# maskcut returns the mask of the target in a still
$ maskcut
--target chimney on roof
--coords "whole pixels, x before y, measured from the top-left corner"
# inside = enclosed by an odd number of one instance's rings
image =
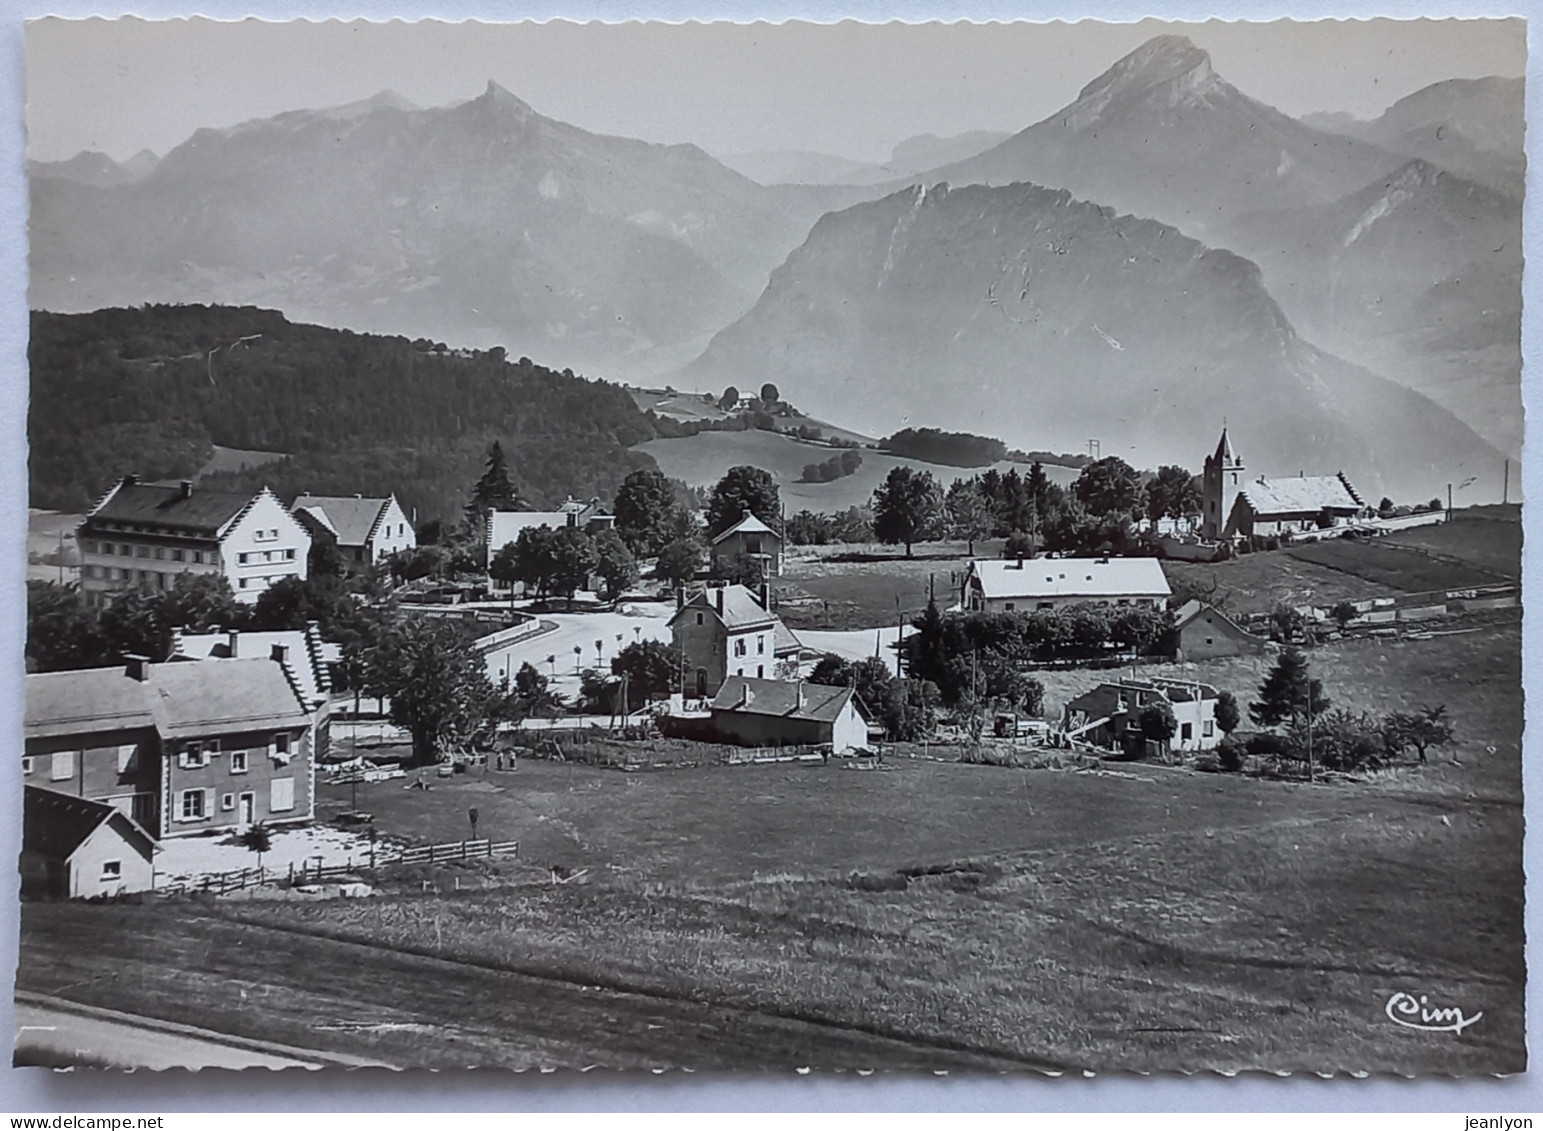
[[[677,610],[683,609],[686,602],[686,590],[683,585],[676,588],[676,596]]]
[[[235,629],[230,629],[227,634],[227,647],[230,658],[238,658],[238,647],[240,632]]]
[[[276,643],[271,646],[271,659],[276,662],[282,664],[287,663],[289,649],[287,644]]]
[[[181,480],[179,483],[179,498],[186,500],[190,498],[193,492],[193,482],[190,480]]]
[[[122,483],[123,486],[133,486],[138,484],[139,478],[137,474],[127,474],[123,476]]]
[[[795,709],[797,713],[802,713],[806,707],[806,698],[803,680],[798,680],[796,686],[796,705]]]
[[[150,662],[147,656],[133,654],[126,654],[124,658],[126,662],[126,676],[139,682],[145,682],[149,674]]]
[[[724,592],[725,590],[723,586],[718,586],[714,591],[716,612],[721,616],[724,611]]]
[[[1024,557],[1021,552],[1017,555],[1016,562],[1010,568],[1017,570],[1022,570],[1024,567]]]
[[[742,682],[740,700],[738,706],[743,709],[749,707],[753,700],[753,694],[748,681]]]
[[[770,613],[771,605],[769,583],[768,577],[763,572],[759,588],[759,595],[761,606]]]

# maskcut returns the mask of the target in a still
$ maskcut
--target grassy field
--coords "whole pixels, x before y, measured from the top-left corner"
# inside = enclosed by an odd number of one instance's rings
[[[1456,512],[1453,522],[1433,526],[1419,527],[1390,535],[1382,540],[1386,545],[1412,548],[1462,560],[1474,566],[1513,581],[1520,580],[1522,540],[1520,509],[1516,507],[1502,509],[1498,507]]]
[[[1312,787],[1130,764],[1111,774],[1012,770],[919,760],[887,761],[882,768],[771,765],[629,774],[542,762],[411,793],[387,782],[359,791],[385,831],[428,840],[459,836],[473,804],[486,835],[520,838],[524,874],[573,876],[567,884],[510,881],[502,890],[452,895],[394,894],[363,902],[26,907],[19,985],[79,1001],[406,1064],[919,1067],[1499,1072],[1523,1069],[1519,627],[1514,617],[1473,633],[1418,641],[1351,640],[1310,656],[1336,702],[1373,709],[1431,700],[1447,701],[1459,726],[1457,756],[1362,783]],[[1421,994],[1486,1016],[1459,1036],[1400,1030],[1382,1012],[1393,992]],[[1213,664],[1194,673],[1221,682],[1256,674]]]
[[[836,449],[770,432],[752,430],[737,432],[703,432],[694,437],[652,440],[638,447],[653,456],[665,475],[708,489],[732,466],[748,464],[772,473],[789,514],[806,509],[818,512],[837,512],[869,504],[874,490],[894,466],[902,465],[931,472],[945,487],[955,479],[982,473],[986,468],[958,468],[898,458],[882,452],[862,450],[863,463],[856,474],[827,483],[798,483],[803,468],[839,453]],[[1070,483],[1076,474],[1072,469],[1046,465],[1046,472],[1053,482]],[[1013,464],[1001,463],[993,465],[1005,472]],[[1020,475],[1028,469],[1019,464]]]
[[[958,599],[958,582],[969,561],[967,545],[961,542],[940,542],[917,545],[914,559],[905,559],[902,547],[876,544],[794,548],[784,559],[784,574],[776,585],[780,615],[792,628],[849,629],[885,627],[895,625],[898,611],[908,618],[925,608],[930,586],[935,586],[939,607],[947,608]],[[994,557],[1000,554],[1002,540],[983,540],[976,542],[976,556]],[[842,561],[834,559],[849,555],[872,560]]]

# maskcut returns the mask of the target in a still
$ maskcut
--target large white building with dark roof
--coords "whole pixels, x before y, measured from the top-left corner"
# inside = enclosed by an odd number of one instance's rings
[[[109,490],[87,514],[76,535],[81,555],[81,590],[88,604],[99,604],[113,592],[143,587],[161,589],[169,587],[180,573],[211,574],[226,577],[237,600],[253,604],[268,587],[286,577],[306,578],[311,537],[272,491],[265,487],[254,495],[199,490],[191,481],[143,483],[130,474]]]

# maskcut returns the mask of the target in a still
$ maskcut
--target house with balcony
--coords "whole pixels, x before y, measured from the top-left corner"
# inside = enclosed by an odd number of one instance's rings
[[[415,531],[394,494],[384,498],[367,498],[359,495],[338,497],[303,494],[295,499],[290,509],[297,520],[305,527],[314,542],[329,542],[336,547],[345,568],[352,570],[374,565],[393,554],[416,547]]]
[[[276,651],[267,658],[154,664],[136,656],[120,667],[33,674],[27,675],[22,768],[25,785],[111,806],[157,839],[222,830],[235,831],[258,822],[274,825],[309,822],[314,816],[313,708],[288,657]]]
[[[198,490],[191,481],[144,483],[128,474],[90,509],[76,534],[81,558],[81,590],[86,603],[97,606],[117,592],[142,587],[165,589],[182,573],[224,576],[238,600],[253,604],[269,586],[286,577],[306,578],[311,537],[272,491],[265,487],[254,495]]]

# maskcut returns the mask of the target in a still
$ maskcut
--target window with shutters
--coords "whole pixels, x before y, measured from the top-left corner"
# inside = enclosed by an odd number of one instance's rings
[[[73,751],[63,751],[52,754],[50,769],[50,780],[55,781],[70,780],[74,775],[74,765],[75,755]]]
[[[180,819],[184,821],[199,820],[205,817],[205,799],[206,795],[204,789],[190,789],[181,792],[179,806]]]
[[[295,808],[294,789],[295,782],[293,778],[272,779],[270,786],[270,812],[284,812],[291,811]]]
[[[196,769],[205,767],[208,762],[208,755],[203,742],[188,742],[179,756],[179,766],[183,769]]]

